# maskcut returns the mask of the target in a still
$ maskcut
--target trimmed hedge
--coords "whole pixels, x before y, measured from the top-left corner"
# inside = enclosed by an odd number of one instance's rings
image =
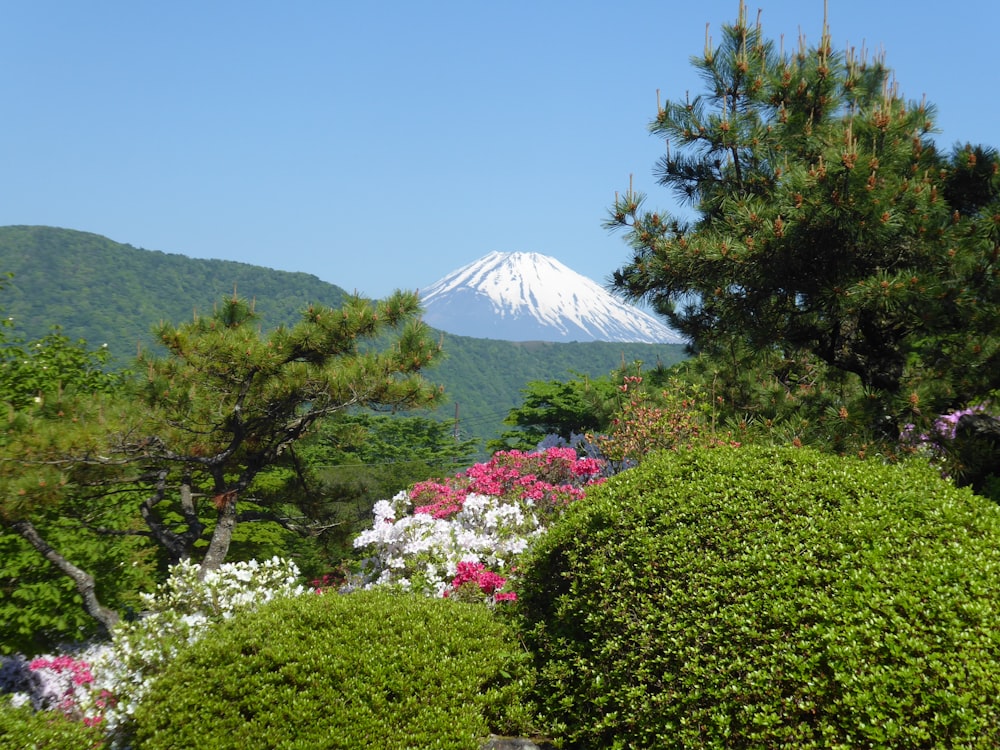
[[[274,602],[251,614],[240,615],[215,627],[179,657],[155,682],[137,710],[137,749],[197,748],[204,750],[263,748],[344,749],[452,748],[462,750],[480,747],[490,733],[488,719],[518,708],[516,673],[525,667],[523,649],[485,606],[383,591],[362,591],[347,595],[303,596]]]
[[[1000,746],[1000,514],[998,506],[950,484],[925,465],[887,465],[790,448],[747,447],[692,450],[658,455],[592,490],[542,537],[525,565],[519,594],[527,639],[536,656],[538,694],[550,719],[573,748],[995,748]]]
[[[102,728],[85,726],[81,721],[70,718],[58,711],[34,711],[29,704],[16,708],[8,701],[8,696],[0,695],[0,747],[21,750],[95,750],[106,747]]]

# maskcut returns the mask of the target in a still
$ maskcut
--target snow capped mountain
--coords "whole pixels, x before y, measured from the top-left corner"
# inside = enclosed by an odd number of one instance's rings
[[[681,339],[656,318],[633,306],[620,302],[595,282],[577,273],[553,258],[536,253],[515,252],[509,253],[493,252],[447,275],[421,292],[425,322],[438,329],[457,335],[513,341],[602,341],[644,343],[680,343]]]

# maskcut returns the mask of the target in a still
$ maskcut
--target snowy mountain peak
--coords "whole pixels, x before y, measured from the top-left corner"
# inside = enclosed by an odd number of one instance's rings
[[[421,297],[425,309],[424,320],[433,327],[458,335],[517,341],[608,341],[642,343],[679,343],[681,339],[657,319],[633,306],[618,301],[594,281],[577,273],[552,257],[530,252],[491,253],[450,273],[423,291]]]

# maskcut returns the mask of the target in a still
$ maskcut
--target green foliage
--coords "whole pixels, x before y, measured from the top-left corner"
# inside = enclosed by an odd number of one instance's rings
[[[516,428],[504,433],[501,440],[492,442],[489,447],[494,450],[534,450],[547,435],[556,435],[568,441],[574,435],[604,431],[611,422],[615,404],[615,386],[610,377],[592,378],[582,375],[578,375],[567,381],[531,381],[521,390],[524,397],[522,405],[510,411],[503,422]]]
[[[121,388],[127,375],[109,371],[110,359],[107,346],[91,351],[83,341],[72,342],[56,328],[47,335],[35,341],[27,342],[19,337],[4,337],[0,346],[0,397],[11,409],[21,410],[49,395],[58,395],[62,390],[67,389],[89,393],[112,393]]]
[[[478,747],[491,730],[486,716],[506,715],[519,706],[519,676],[525,667],[520,647],[506,628],[483,606],[381,591],[363,591],[348,595],[308,595],[270,604],[250,616],[235,616],[180,655],[154,684],[137,711],[139,749],[195,747],[211,750],[254,747],[315,749],[322,748],[452,748],[462,750]]]
[[[648,366],[668,367],[687,358],[684,346],[671,344],[660,345],[601,342],[511,342],[456,336],[445,334],[442,338],[445,356],[434,372],[435,380],[443,384],[450,404],[440,408],[433,416],[444,421],[454,416],[454,404],[460,405],[460,434],[480,437],[487,441],[497,439],[503,427],[503,421],[512,409],[520,407],[524,401],[523,389],[531,382],[555,381],[567,378],[602,378],[625,362],[642,361]]]
[[[722,440],[713,423],[707,416],[705,406],[700,403],[704,398],[703,392],[696,386],[671,378],[657,388],[659,379],[655,373],[647,380],[638,366],[632,375],[622,370],[616,390],[617,410],[606,434],[592,436],[592,440],[604,457],[620,468],[639,463],[649,454],[664,450],[719,444]]]
[[[479,448],[476,440],[461,439],[454,434],[454,424],[417,416],[402,416],[358,413],[341,416],[322,425],[315,438],[310,440],[300,451],[303,459],[318,467],[333,468],[348,464],[361,464],[369,466],[385,466],[401,463],[421,463],[440,472],[449,472],[455,468],[462,468],[471,463]],[[408,484],[428,477],[417,477],[397,488],[402,489]]]
[[[157,335],[168,354],[159,356],[143,353],[127,393],[73,392],[61,387],[12,417],[0,466],[0,518],[75,581],[88,612],[111,628],[118,615],[88,598],[88,577],[30,525],[54,509],[88,529],[104,522],[112,508],[121,515],[108,534],[143,534],[160,548],[166,563],[197,555],[209,570],[225,561],[238,521],[265,521],[293,526],[289,499],[252,495],[253,482],[262,470],[283,463],[285,453],[323,418],[355,408],[415,408],[434,403],[441,394],[421,377],[420,370],[436,361],[439,350],[418,318],[419,304],[416,294],[399,292],[378,303],[353,296],[338,310],[317,306],[306,309],[297,324],[263,333],[250,303],[236,296],[223,300],[214,315],[177,326],[161,324]],[[385,334],[391,341],[379,350],[372,342]]]
[[[203,570],[193,562],[183,561],[170,569],[170,576],[154,593],[141,595],[143,617],[117,624],[111,634],[111,642],[88,659],[95,679],[86,691],[77,692],[78,704],[85,715],[102,716],[107,732],[114,737],[116,745],[130,746],[135,731],[134,710],[142,703],[151,683],[187,646],[203,637],[211,624],[222,622],[235,614],[249,612],[277,598],[301,596],[306,593],[299,581],[299,570],[289,560],[274,559],[225,564],[214,570]]]
[[[0,650],[18,650],[32,644],[36,648],[61,640],[77,640],[93,634],[92,624],[83,625],[75,611],[82,600],[88,612],[107,626],[103,616],[87,597],[87,591],[116,608],[127,608],[134,602],[135,588],[146,584],[161,562],[139,517],[138,506],[144,498],[138,482],[107,493],[93,464],[103,460],[102,449],[109,437],[121,434],[132,406],[120,395],[65,391],[61,394],[44,394],[41,403],[9,415],[0,450],[0,544],[9,554],[0,559],[0,621],[10,626],[0,641]],[[102,574],[102,580],[95,586],[89,575]],[[72,577],[73,589],[67,588],[63,575]]]
[[[416,482],[452,474],[469,466],[479,451],[478,441],[456,438],[453,424],[421,416],[351,413],[328,420],[296,451],[302,470],[310,486],[309,499],[302,505],[323,530],[315,539],[325,561],[322,571],[303,566],[307,574],[326,572],[354,556],[352,541],[370,519],[372,507],[378,500],[390,498]]]
[[[416,295],[399,292],[381,303],[352,298],[339,310],[311,306],[293,328],[282,327],[263,337],[256,327],[256,316],[243,299],[226,300],[215,316],[179,326],[163,326],[158,334],[170,357],[142,357],[139,362],[149,366],[143,395],[160,419],[159,427],[195,456],[231,452],[237,460],[228,466],[243,464],[254,473],[274,461],[286,446],[303,436],[319,419],[358,407],[412,408],[434,403],[438,393],[417,374],[440,355],[416,316],[419,310]],[[384,351],[375,351],[364,343],[384,333],[395,333],[395,344]]]
[[[877,431],[872,428],[884,414],[885,402],[877,400],[870,391],[863,389],[857,376],[839,371],[806,352],[784,354],[772,350],[754,351],[733,345],[725,353],[699,354],[671,369],[670,376],[703,395],[700,401],[716,429],[739,441],[783,445],[806,445],[837,453],[875,453],[891,456],[898,450],[898,434],[890,430]],[[891,412],[907,421],[916,421],[915,405],[908,395],[891,400]]]
[[[731,346],[796,358],[806,352],[834,369],[855,375],[869,395],[881,403],[875,429],[895,433],[893,399],[919,388],[924,406],[938,411],[974,400],[996,386],[1000,371],[1000,228],[995,219],[1000,209],[1000,163],[994,150],[964,145],[948,155],[939,152],[932,139],[935,113],[930,105],[904,100],[880,58],[872,61],[832,49],[826,28],[817,47],[781,52],[750,23],[742,3],[737,23],[724,27],[721,44],[692,59],[707,87],[703,94],[661,105],[650,130],[668,140],[668,151],[657,166],[661,182],[697,210],[697,219],[689,223],[641,208],[645,197],[629,189],[613,205],[607,225],[626,230],[633,258],[615,274],[615,287],[632,297],[648,300],[702,351],[721,357]]]
[[[6,407],[3,433],[0,437],[0,476],[8,482],[20,477],[28,483],[15,481],[5,487],[8,495],[23,496],[30,490],[35,495],[45,496],[63,480],[60,466],[61,452],[74,441],[67,433],[79,433],[81,441],[86,442],[92,426],[105,420],[104,404],[123,392],[129,374],[107,372],[108,354],[106,347],[91,351],[84,341],[72,342],[57,330],[36,341],[25,341],[18,331],[0,336],[0,400]],[[20,464],[46,452],[53,460],[39,466],[39,473],[24,472]],[[9,497],[5,505],[21,506],[22,502],[11,502]],[[11,516],[0,509],[0,516]]]
[[[46,711],[34,712],[29,704],[15,709],[8,700],[0,697],[0,746],[22,750],[98,750],[106,746],[101,727],[90,727],[57,711]]]
[[[568,381],[531,382],[525,390],[525,404],[511,411],[506,421],[520,429],[505,433],[506,442],[494,441],[490,447],[503,448],[510,443],[516,450],[533,450],[546,435],[557,435],[569,443],[572,435],[583,437],[589,446],[619,469],[638,462],[648,453],[683,446],[713,444],[745,435],[745,430],[723,429],[719,411],[707,388],[696,378],[690,378],[690,359],[671,368],[655,367],[644,371],[641,361],[621,368],[600,380],[581,377]]]
[[[136,527],[116,502],[97,507],[70,496],[56,513],[49,507],[62,493],[65,477],[60,461],[65,451],[92,444],[92,425],[104,430],[114,410],[103,410],[123,390],[128,374],[105,371],[109,361],[106,347],[91,351],[84,342],[72,342],[57,330],[36,341],[25,341],[17,328],[11,328],[0,348],[0,399],[7,408],[0,441],[0,482],[5,498],[0,504],[0,518],[12,522],[33,505],[36,528],[48,542],[74,562],[101,575],[100,597],[116,608],[126,608],[136,603],[134,590],[146,584],[157,562],[142,536],[102,536],[99,529],[116,525],[134,532]],[[71,580],[41,560],[37,551],[5,524],[0,530],[0,651],[37,653],[52,649],[57,644],[92,637],[96,623],[80,609],[80,596]],[[44,455],[53,460],[26,466]]]
[[[44,561],[36,550],[17,534],[3,528],[0,536],[0,654],[36,654],[54,652],[58,646],[86,640],[98,634],[97,622],[81,607],[81,597],[72,580]],[[64,517],[49,512],[36,519],[36,525],[43,537],[71,561],[94,576],[97,582],[97,597],[116,611],[137,611],[141,608],[138,592],[151,586],[156,577],[159,558],[143,536],[105,536],[81,525],[77,509],[67,507]],[[100,518],[110,526],[124,521],[121,515],[91,513],[90,518]]]
[[[748,447],[665,452],[595,488],[540,540],[524,569],[519,595],[527,641],[538,659],[538,695],[571,746],[585,748],[632,747],[740,748],[995,747],[1000,741],[1000,602],[1000,509],[965,489],[956,489],[923,463],[896,465],[826,455],[808,449]]]
[[[241,524],[234,533],[230,558],[293,556],[306,578],[316,578],[342,566],[354,556],[353,537],[362,530],[376,501],[389,498],[416,482],[457,472],[471,464],[478,452],[478,441],[455,439],[454,424],[414,415],[350,412],[331,416],[319,423],[315,431],[282,456],[283,460],[258,474],[250,490],[258,505],[247,504],[247,512],[265,511],[267,505],[286,503],[289,515],[299,514],[298,526],[309,532],[304,538],[274,524]]]

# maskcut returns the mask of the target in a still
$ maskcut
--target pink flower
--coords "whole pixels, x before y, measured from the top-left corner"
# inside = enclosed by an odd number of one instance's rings
[[[496,602],[516,600],[516,592],[499,592],[507,582],[506,578],[485,568],[482,563],[463,561],[458,563],[456,575],[451,584],[451,591],[465,584],[471,582],[475,583],[481,591]],[[450,591],[445,590],[444,597],[448,596]]]
[[[42,673],[43,679],[48,685],[45,689],[47,705],[53,705],[70,716],[79,717],[81,694],[77,691],[94,681],[89,664],[67,655],[62,655],[54,658],[38,657],[29,662],[29,669]]]
[[[48,669],[59,674],[66,672],[70,673],[71,681],[76,685],[83,685],[94,681],[89,666],[86,662],[78,661],[67,655],[64,655],[50,659],[40,657],[32,660],[29,664],[29,668],[34,671]]]
[[[415,512],[430,515],[436,518],[445,518],[462,510],[465,499],[469,493],[469,488],[460,482],[448,484],[431,481],[416,483],[410,492],[411,498],[415,505]]]
[[[530,500],[538,506],[558,507],[583,497],[582,486],[603,481],[599,476],[602,468],[601,462],[592,458],[578,458],[572,448],[549,448],[542,453],[526,453],[519,451],[498,452],[487,462],[474,465],[461,474],[441,482],[427,481],[415,484],[410,492],[417,513],[426,514],[438,519],[443,519],[461,511],[468,494],[473,493],[517,500]]]

